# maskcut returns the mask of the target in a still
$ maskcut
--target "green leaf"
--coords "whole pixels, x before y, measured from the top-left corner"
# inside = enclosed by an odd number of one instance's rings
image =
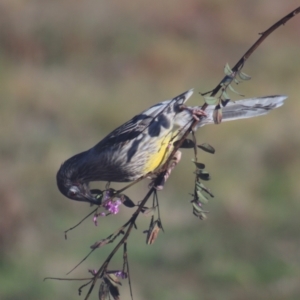
[[[215,153],[215,149],[210,145],[206,143],[202,143],[204,144],[198,145],[196,146],[206,152],[213,154]]]
[[[203,220],[207,219],[207,217],[205,213],[203,211],[199,216],[200,219]]]
[[[227,102],[231,101],[229,98],[224,100],[222,98],[221,101],[223,107],[224,107],[229,103]]]
[[[204,190],[202,186],[203,185],[200,181],[196,181],[196,191],[200,191]]]
[[[224,68],[224,71],[225,75],[230,76],[232,76],[233,72],[228,63],[227,62]]]
[[[199,213],[193,209],[193,213],[198,219],[199,217]]]
[[[229,96],[225,90],[225,88],[222,92],[222,98],[224,98],[224,100],[227,100],[225,101],[229,100],[230,102],[230,97]],[[223,105],[223,102],[222,103]]]
[[[204,96],[205,103],[209,105],[214,105],[218,104],[219,100],[218,98],[209,96]]]
[[[122,203],[127,207],[131,208],[136,206],[134,202],[127,196],[123,194],[122,196],[121,194],[122,198]]]
[[[198,170],[196,171],[198,178],[200,178],[202,180],[207,181],[211,179],[211,178],[208,172],[206,171]]]
[[[228,85],[229,89],[233,92],[239,95],[244,97],[244,95],[238,92],[230,85]]]
[[[204,204],[208,203],[208,198],[207,198],[199,191],[197,191],[198,200],[202,203]]]
[[[205,192],[212,197],[214,197],[214,196],[210,191],[209,189],[205,187],[205,185],[201,182],[197,181],[196,184],[196,186],[197,190],[201,190]]]
[[[234,78],[234,82],[238,85],[240,83],[242,82],[240,81],[236,78]]]
[[[202,220],[205,220],[207,218],[206,215],[206,213],[209,211],[204,211],[195,203],[193,203],[193,213],[194,215]]]
[[[232,75],[226,75],[223,79],[221,83],[219,84],[224,88],[222,89],[226,89],[228,85],[232,82],[233,78]]]
[[[149,207],[144,207],[144,209],[143,207],[141,211],[144,215],[148,216],[152,216],[154,215],[156,211],[156,207],[152,207],[148,208]]]
[[[252,77],[248,75],[240,71],[239,70],[238,75],[242,80],[250,80],[251,78]]]
[[[90,190],[91,194],[95,194],[94,198],[99,201],[99,205],[102,203],[103,193],[104,192],[98,189],[92,189]]]
[[[195,164],[198,169],[205,169],[205,164],[198,162],[197,162],[193,160],[192,160],[194,164]]]
[[[194,209],[198,212],[203,212],[203,208],[202,210],[201,206],[199,206],[199,204],[195,202],[193,202],[192,205],[193,205],[193,209]]]

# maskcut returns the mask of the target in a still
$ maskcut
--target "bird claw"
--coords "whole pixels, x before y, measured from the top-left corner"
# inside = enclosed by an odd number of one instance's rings
[[[200,118],[198,117],[203,117],[201,116],[207,117],[207,115],[205,111],[197,107],[188,107],[184,105],[181,105],[180,109],[182,110],[186,110],[190,112],[191,113],[194,120],[199,121],[200,121]]]

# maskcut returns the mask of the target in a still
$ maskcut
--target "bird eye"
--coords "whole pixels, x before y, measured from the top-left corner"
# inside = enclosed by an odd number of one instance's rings
[[[74,187],[70,188],[70,189],[68,193],[68,196],[71,197],[73,197],[77,195],[78,193],[78,189]]]

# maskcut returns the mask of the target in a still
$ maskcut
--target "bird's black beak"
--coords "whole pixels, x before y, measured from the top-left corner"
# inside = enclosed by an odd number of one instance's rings
[[[86,202],[88,202],[92,204],[99,205],[101,204],[101,201],[100,201],[90,194],[87,194],[83,196]]]

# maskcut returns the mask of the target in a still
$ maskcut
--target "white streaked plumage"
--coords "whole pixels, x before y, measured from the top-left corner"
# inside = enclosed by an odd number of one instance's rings
[[[158,103],[137,115],[114,130],[93,147],[72,157],[63,163],[57,174],[57,184],[60,191],[67,197],[74,200],[97,203],[89,189],[89,182],[93,181],[126,182],[135,180],[159,169],[171,153],[173,143],[181,137],[195,118],[192,110],[201,109],[202,106],[182,108],[185,103],[193,93],[192,89],[170,100]],[[287,96],[270,96],[257,98],[246,99],[228,103],[223,109],[223,121],[235,120],[263,115],[276,108],[281,106]],[[205,111],[208,116],[200,116],[200,120],[195,129],[213,123],[213,112],[216,106],[208,106]]]

